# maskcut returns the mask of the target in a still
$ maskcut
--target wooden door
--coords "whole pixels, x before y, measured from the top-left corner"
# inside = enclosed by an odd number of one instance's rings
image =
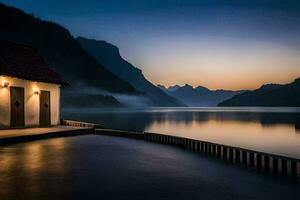
[[[42,127],[46,127],[51,125],[51,120],[50,107],[51,109],[50,100],[50,92],[48,91],[41,91],[40,96],[40,126]]]
[[[20,127],[25,126],[24,107],[24,88],[18,87],[10,87],[11,103],[11,127]]]

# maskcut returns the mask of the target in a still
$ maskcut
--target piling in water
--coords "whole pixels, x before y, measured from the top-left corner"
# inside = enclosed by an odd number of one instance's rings
[[[278,158],[276,157],[271,158],[273,159],[273,171],[272,169],[273,173],[273,174],[277,175],[278,173]]]
[[[227,155],[228,150],[227,152],[228,148],[224,146],[223,147],[223,159],[225,159],[226,160],[228,156]]]
[[[236,163],[240,163],[240,154],[241,150],[237,149],[235,151],[235,161]]]
[[[265,171],[269,171],[270,169],[270,157],[267,155],[265,155],[264,158],[264,169]]]
[[[233,149],[231,148],[229,148],[229,159],[232,163],[233,161],[233,157],[234,159],[233,154]]]
[[[285,176],[288,174],[287,165],[287,160],[285,159],[281,159],[281,173],[284,177]]]
[[[261,169],[262,167],[262,158],[261,154],[257,154],[256,157],[256,165],[257,169]]]
[[[299,176],[299,168],[298,164],[300,161],[296,159],[280,156],[259,152],[249,150],[235,147],[218,144],[202,141],[186,138],[167,135],[151,133],[144,133],[143,139],[149,141],[157,143],[169,144],[183,147],[190,150],[195,151],[209,155],[215,156],[231,162],[237,163],[241,163],[250,167],[254,168],[258,170],[262,169],[267,172],[271,172],[275,175],[279,174],[283,176],[289,175],[296,178]]]
[[[243,150],[242,153],[242,162],[243,164],[247,165],[247,152]]]
[[[254,167],[254,153],[253,152],[249,152],[249,165],[250,167]]]

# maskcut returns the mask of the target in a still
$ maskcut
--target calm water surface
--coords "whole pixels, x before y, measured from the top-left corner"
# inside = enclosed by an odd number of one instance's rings
[[[204,156],[178,148],[146,142],[141,140],[94,135],[50,139],[5,146],[0,148],[0,200],[28,200],[99,199],[103,200],[120,199],[136,200],[197,199],[213,200],[217,199],[230,200],[234,199],[253,200],[264,200],[299,199],[300,191],[299,183],[293,181],[277,178],[271,175],[264,174]]]
[[[105,110],[101,109],[63,110],[63,117],[68,118],[82,120],[98,123],[108,128],[142,132],[144,131],[175,135],[235,146],[287,156],[300,158],[300,108],[150,108],[148,109],[127,109]]]

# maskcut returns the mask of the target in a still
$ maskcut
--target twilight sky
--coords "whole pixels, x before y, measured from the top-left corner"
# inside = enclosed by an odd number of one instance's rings
[[[107,41],[119,47],[122,56],[130,62],[143,70],[145,76],[155,84],[163,84],[167,86],[175,84],[183,84],[187,83],[196,86],[200,85],[215,89],[221,88],[228,89],[254,89],[265,83],[287,83],[300,76],[300,1],[296,0],[80,0],[0,0],[2,2],[22,9],[43,19],[54,21],[68,28],[74,36],[82,36]]]

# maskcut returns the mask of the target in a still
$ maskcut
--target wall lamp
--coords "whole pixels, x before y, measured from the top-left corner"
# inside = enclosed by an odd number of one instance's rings
[[[34,95],[39,95],[39,91],[35,90],[37,91],[34,91]]]
[[[9,82],[3,81],[1,85],[1,88],[5,88],[9,87]]]

